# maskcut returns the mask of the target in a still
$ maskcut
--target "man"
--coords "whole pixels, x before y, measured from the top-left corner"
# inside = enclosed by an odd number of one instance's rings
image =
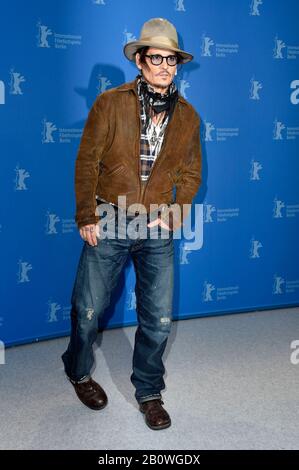
[[[136,390],[135,397],[149,427],[155,430],[171,426],[170,416],[163,406],[161,391],[166,388],[163,378],[165,370],[162,359],[172,324],[173,270],[173,231],[181,226],[186,215],[182,209],[185,204],[189,208],[201,182],[201,150],[199,134],[200,117],[193,107],[179,94],[173,79],[177,71],[177,64],[191,61],[193,56],[179,48],[176,28],[164,18],[153,18],[143,25],[140,39],[126,44],[123,53],[130,60],[135,62],[140,72],[135,80],[105,91],[97,97],[89,113],[82,137],[76,162],[75,182],[76,192],[76,221],[84,242],[71,299],[71,335],[68,347],[62,356],[66,372],[80,400],[91,409],[100,410],[108,404],[107,395],[101,386],[93,380],[90,373],[94,360],[92,346],[98,333],[98,323],[110,302],[111,296],[128,256],[132,258],[136,275],[136,309],[138,321],[133,356],[133,372],[130,378]],[[108,236],[99,235],[99,224],[104,220],[99,214],[103,206],[118,231],[108,228]],[[145,236],[136,236],[136,219],[145,223]],[[176,190],[176,201],[172,200],[174,186]],[[150,232],[156,229],[156,236],[152,237]]]

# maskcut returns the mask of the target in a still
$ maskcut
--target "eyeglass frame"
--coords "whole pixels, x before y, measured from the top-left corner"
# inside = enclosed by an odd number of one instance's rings
[[[177,54],[171,54],[167,56],[163,56],[160,54],[145,54],[144,57],[149,57],[152,65],[157,66],[161,65],[163,62],[165,58],[167,63],[167,64],[172,67],[177,65],[179,62],[179,58]],[[160,56],[162,59],[163,60],[159,63],[161,64],[153,64],[152,59],[153,56]],[[176,57],[177,61],[176,64],[172,65],[168,63],[168,58],[173,56]]]

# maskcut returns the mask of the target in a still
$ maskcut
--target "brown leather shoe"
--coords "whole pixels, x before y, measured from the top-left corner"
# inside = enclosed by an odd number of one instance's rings
[[[139,404],[140,411],[145,414],[145,422],[150,428],[154,430],[158,430],[166,428],[171,425],[171,420],[169,415],[166,410],[162,406],[163,403],[162,399],[153,399]]]
[[[75,389],[76,393],[78,397],[81,401],[83,403],[88,407],[94,410],[100,410],[106,406],[108,401],[107,395],[101,386],[91,378],[89,380],[81,383],[77,383],[71,382]]]

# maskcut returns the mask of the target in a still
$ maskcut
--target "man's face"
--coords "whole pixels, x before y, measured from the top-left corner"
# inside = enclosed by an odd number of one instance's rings
[[[152,65],[150,57],[145,57],[146,64],[140,63],[140,54],[136,52],[136,64],[139,69],[142,69],[142,73],[146,81],[147,81],[152,85],[156,92],[162,93],[166,93],[169,86],[173,80],[177,67],[177,65],[173,66],[169,66],[165,58],[160,65]],[[148,55],[159,54],[163,56],[173,55],[177,54],[173,50],[167,49],[154,48],[150,47],[146,54]]]

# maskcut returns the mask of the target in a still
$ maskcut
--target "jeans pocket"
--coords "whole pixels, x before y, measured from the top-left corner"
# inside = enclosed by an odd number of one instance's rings
[[[162,233],[165,234],[163,238],[167,238],[171,238],[173,235],[173,230],[166,228],[162,226],[160,226],[161,231],[161,235]],[[168,236],[166,237],[166,233]]]

